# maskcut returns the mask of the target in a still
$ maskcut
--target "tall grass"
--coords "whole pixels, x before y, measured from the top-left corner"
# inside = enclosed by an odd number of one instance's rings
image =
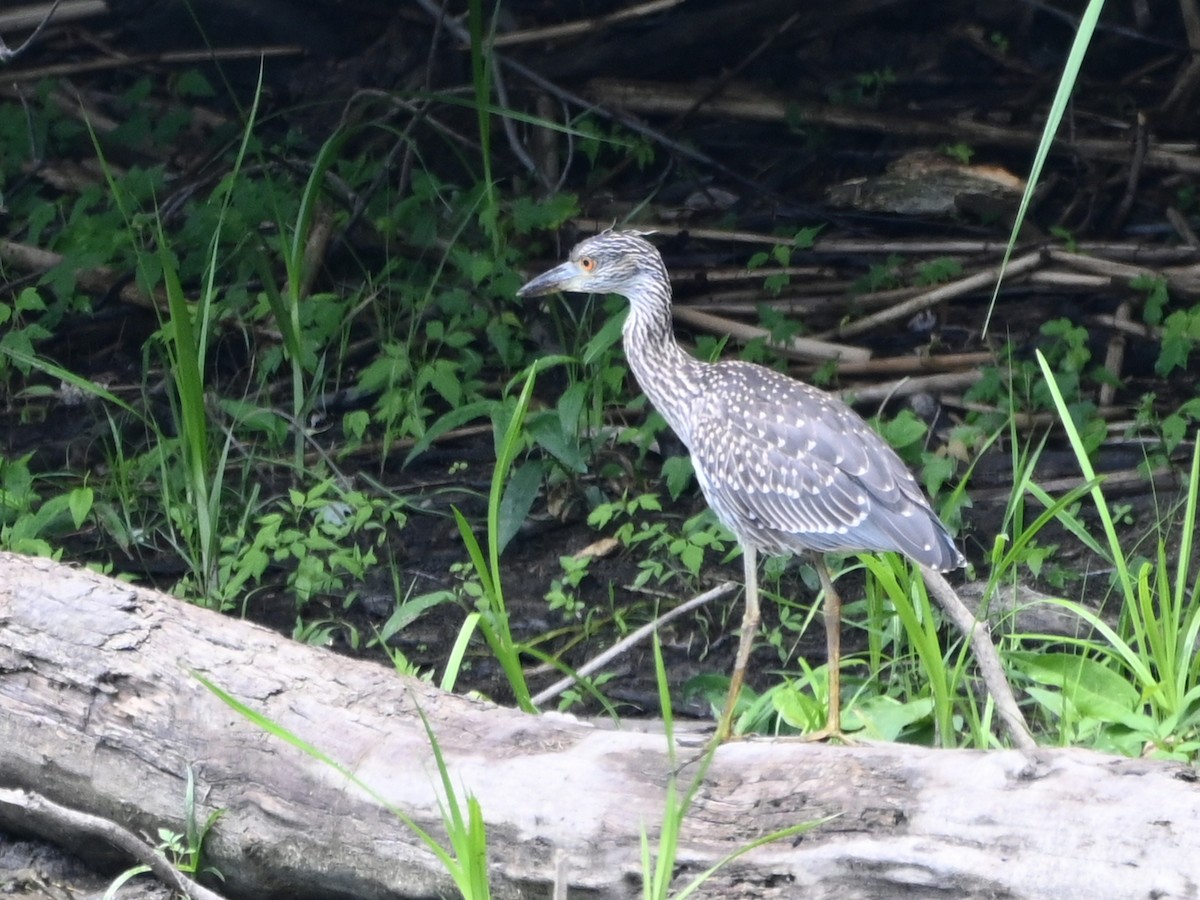
[[[1194,447],[1178,535],[1168,536],[1169,523],[1159,522],[1153,558],[1136,562],[1129,557],[1108,500],[1051,369],[1039,352],[1038,361],[1081,472],[1089,485],[1087,491],[1102,528],[1103,540],[1097,540],[1077,514],[1059,504],[1056,516],[1064,527],[1113,568],[1113,587],[1122,606],[1116,626],[1083,605],[1062,598],[1049,601],[1072,612],[1092,628],[1096,637],[1067,642],[1088,656],[1081,659],[1024,660],[1027,669],[1044,683],[1061,690],[1061,696],[1041,698],[1054,712],[1098,721],[1096,731],[1104,743],[1127,752],[1136,750],[1136,742],[1145,742],[1160,754],[1190,759],[1200,748],[1200,582],[1191,571],[1200,493],[1200,434]],[[1115,674],[1134,688],[1124,692],[1112,681]],[[1173,573],[1169,550],[1176,554]]]

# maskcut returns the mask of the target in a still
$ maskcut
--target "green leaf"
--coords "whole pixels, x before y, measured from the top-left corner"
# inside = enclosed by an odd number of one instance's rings
[[[370,421],[370,414],[365,410],[355,410],[344,414],[343,419],[343,432],[348,437],[357,440],[362,440]]]
[[[94,500],[94,493],[91,487],[78,487],[71,491],[68,497],[68,504],[75,529],[80,529],[92,508]]]
[[[26,287],[19,292],[16,302],[16,309],[20,312],[31,312],[44,311],[46,307],[45,303],[40,294],[34,287]]]
[[[771,693],[773,707],[783,721],[789,726],[803,732],[814,731],[820,728],[825,722],[827,711],[826,700],[814,696],[794,685],[789,684]]]
[[[1144,725],[1144,718],[1136,713],[1142,707],[1139,691],[1123,676],[1097,661],[1074,654],[1055,652],[1040,653],[1025,651],[1014,651],[1007,656],[1008,660],[1034,682],[1059,688],[1082,715],[1135,728]]]
[[[578,474],[584,474],[587,470],[586,460],[578,442],[564,434],[559,416],[553,412],[546,411],[530,418],[526,424],[526,432],[533,438],[534,442],[552,455],[568,469]]]
[[[538,494],[543,476],[542,465],[536,461],[528,461],[515,469],[504,490],[500,505],[499,516],[498,551],[502,553],[504,549],[518,532],[528,515]]]
[[[886,695],[872,695],[856,701],[845,712],[844,726],[851,730],[861,730],[872,739],[895,741],[904,730],[917,723],[930,720],[933,712],[933,699],[923,698],[902,702]]]
[[[194,69],[188,69],[180,73],[176,81],[176,91],[181,98],[210,98],[215,96],[215,92],[210,82],[202,73]]]
[[[582,361],[585,366],[591,366],[607,354],[611,349],[621,338],[622,327],[627,313],[623,313],[610,317],[602,327],[590,338],[585,346],[582,356]]]
[[[703,548],[694,544],[688,543],[682,549],[679,555],[680,561],[693,576],[698,576],[704,561],[704,553]]]
[[[448,359],[436,359],[425,371],[422,380],[426,380],[447,402],[451,407],[456,407],[461,403],[463,387],[458,363]]]
[[[690,456],[682,455],[667,458],[662,465],[662,473],[668,490],[673,500],[677,500],[691,482],[694,475],[694,469]]]
[[[943,485],[955,475],[957,468],[957,462],[954,458],[947,455],[928,454],[923,462],[922,473],[924,482],[930,494],[935,497]]]
[[[1142,316],[1145,323],[1154,326],[1160,325],[1163,320],[1164,310],[1169,298],[1168,289],[1166,279],[1159,276],[1140,275],[1133,278],[1130,282],[1130,286],[1133,290],[1144,291],[1146,295],[1143,305]]]
[[[487,416],[493,412],[496,402],[492,400],[479,400],[451,410],[432,424],[415,444],[404,460],[402,466],[407,466],[411,461],[422,453],[440,436],[473,420]]]
[[[568,193],[558,193],[544,200],[536,201],[524,195],[518,196],[512,203],[509,213],[513,226],[518,234],[526,234],[536,231],[556,229],[569,218],[578,215],[579,208],[577,195]]]
[[[1164,325],[1164,332],[1159,357],[1155,365],[1155,370],[1158,375],[1165,376],[1177,368],[1181,369],[1185,368],[1191,351],[1197,341],[1192,334],[1191,317],[1187,312],[1178,311],[1168,316]]]
[[[562,435],[578,436],[584,406],[590,390],[590,385],[584,381],[578,381],[568,387],[559,398],[557,405],[557,409]]]
[[[910,410],[906,409],[890,421],[878,422],[878,428],[881,434],[893,447],[903,448],[922,440],[928,430],[925,422]]]
[[[380,629],[379,636],[380,640],[385,642],[408,626],[425,612],[438,605],[445,603],[453,603],[456,599],[455,592],[448,590],[441,590],[418,596],[399,604],[388,619]]]
[[[811,249],[816,244],[816,239],[825,227],[823,223],[822,225],[810,226],[803,228],[794,235],[792,241],[793,247],[797,249]]]

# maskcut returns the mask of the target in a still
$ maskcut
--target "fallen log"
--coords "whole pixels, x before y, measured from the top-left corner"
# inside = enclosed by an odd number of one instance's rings
[[[478,797],[486,821],[494,897],[547,897],[559,871],[572,896],[620,899],[640,894],[639,830],[659,828],[670,766],[662,735],[609,729],[559,716],[536,717],[445,693],[376,665],[294,643],[270,631],[91,573],[43,560],[0,553],[0,788],[34,790],[55,803],[150,834],[163,827],[182,832],[186,770],[195,771],[199,819],[225,809],[206,845],[206,860],[227,879],[212,886],[227,897],[360,898],[452,896],[454,888],[434,857],[401,822],[337,772],[248,722],[196,681],[195,671],[343,764],[428,831],[442,836],[438,774],[417,708],[427,715],[457,787]],[[1081,750],[941,751],[898,745],[842,747],[761,740],[720,747],[684,824],[676,883],[682,884],[746,842],[775,829],[828,816],[836,817],[799,839],[762,846],[720,870],[699,895],[735,897],[1194,897],[1200,878],[1200,788],[1193,768],[1162,762],[1113,758]],[[30,831],[68,842],[78,854],[103,848],[22,807],[0,802],[0,827]]]

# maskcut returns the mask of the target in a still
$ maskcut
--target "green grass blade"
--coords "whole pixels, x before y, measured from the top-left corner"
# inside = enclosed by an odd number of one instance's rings
[[[531,399],[537,371],[531,368],[501,441],[489,497],[488,512],[489,559],[493,576],[499,572],[501,512],[504,489],[522,439],[522,425]],[[497,594],[503,608],[503,597]]]
[[[1194,437],[1193,457],[1189,474],[1185,510],[1180,533],[1179,548],[1194,548],[1198,501],[1200,497],[1200,431]],[[1191,553],[1181,552],[1178,560],[1174,588],[1174,598],[1179,606],[1185,605],[1188,592],[1188,577],[1190,573]]]
[[[906,566],[892,554],[888,554],[887,558],[874,554],[863,554],[858,557],[866,568],[872,573],[891,601],[925,674],[931,693],[939,736],[945,742],[952,742],[956,732],[953,726],[953,699],[950,681],[931,607],[922,580],[918,577],[910,581],[922,595],[923,603],[919,611],[909,593],[897,577],[897,566]]]
[[[479,624],[481,616],[480,612],[472,612],[467,615],[460,629],[446,662],[442,678],[439,685],[442,690],[449,692],[454,690],[470,640]]]
[[[294,747],[313,759],[334,770],[359,788],[403,822],[439,860],[447,872],[453,873],[457,867],[457,862],[436,840],[407,815],[345,766],[268,717],[249,707],[225,691],[199,672],[191,671],[192,676],[224,703],[256,727]]]
[[[1009,238],[983,327],[982,334],[986,335],[1003,280],[1005,269],[1010,259],[1050,149],[1065,112],[1104,5],[1104,0],[1090,0],[1083,13],[1046,120]]]
[[[1113,562],[1116,568],[1122,593],[1126,600],[1132,602],[1136,595],[1128,567],[1128,563],[1097,476],[1088,456],[1086,449],[1053,373],[1043,354],[1037,349],[1036,356],[1062,424],[1068,436],[1071,446],[1084,478],[1095,485],[1090,491],[1094,504],[1100,517]]]
[[[468,521],[458,508],[452,506],[452,511],[462,540],[468,552],[473,567],[480,580],[485,595],[491,595],[495,593],[495,586],[492,581],[491,573],[481,547]]]
[[[54,378],[69,384],[83,392],[118,407],[140,420],[144,421],[145,415],[100,385],[62,367],[50,361],[15,348],[0,345],[0,352],[21,366],[36,369]]]

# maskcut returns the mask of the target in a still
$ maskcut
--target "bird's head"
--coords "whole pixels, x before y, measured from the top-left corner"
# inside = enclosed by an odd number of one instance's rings
[[[535,297],[559,291],[569,292],[614,293],[627,297],[636,296],[648,285],[668,284],[665,268],[658,250],[638,232],[609,230],[578,243],[571,251],[567,261],[528,282],[517,291],[520,297]]]

